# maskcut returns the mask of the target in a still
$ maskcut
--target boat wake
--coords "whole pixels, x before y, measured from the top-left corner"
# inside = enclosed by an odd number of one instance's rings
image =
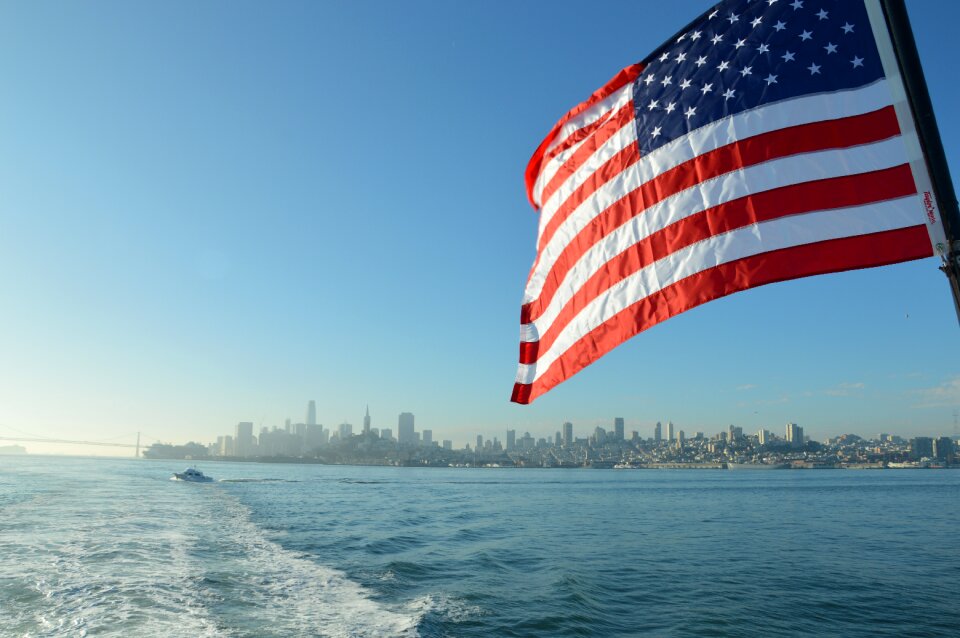
[[[370,591],[350,580],[340,571],[316,563],[307,555],[287,550],[266,536],[265,532],[250,520],[250,510],[236,500],[224,500],[224,527],[230,530],[230,539],[240,551],[237,557],[238,563],[225,575],[228,582],[221,582],[221,587],[242,594],[244,604],[251,616],[250,620],[268,629],[271,636],[318,635],[332,638],[394,636],[417,636],[417,627],[421,614],[415,608],[407,611],[394,610],[373,599]]]

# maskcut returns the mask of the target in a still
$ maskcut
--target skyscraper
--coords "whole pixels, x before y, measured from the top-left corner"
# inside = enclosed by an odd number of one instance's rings
[[[669,420],[667,427],[667,442],[673,442],[675,437],[674,432],[674,424]]]
[[[253,422],[239,422],[236,427],[234,441],[234,449],[233,454],[239,457],[245,457],[253,455]]]
[[[432,430],[428,429],[424,429],[422,432],[422,443],[424,447],[431,447],[433,444],[432,434]]]
[[[765,445],[768,443],[769,433],[766,429],[760,429],[758,432],[758,441],[760,445]]]
[[[399,415],[398,422],[398,429],[397,440],[399,445],[415,445],[416,441],[414,419],[414,414],[405,412]]]
[[[516,444],[516,431],[511,429],[512,430],[507,430],[506,437],[506,451],[514,451]]]
[[[573,424],[570,422],[564,422],[562,432],[563,441],[563,445],[567,447],[571,446],[573,442]]]
[[[316,405],[314,400],[310,400],[308,403],[306,415],[306,425],[316,425]]]
[[[662,427],[661,422],[658,421],[654,428],[654,441],[657,443],[661,442],[662,438]]]
[[[352,424],[346,423],[341,423],[338,428],[338,435],[341,442],[347,440],[352,434]]]
[[[802,448],[804,445],[803,429],[795,423],[788,423],[786,426],[786,438],[792,448]]]
[[[365,415],[363,421],[363,431],[364,435],[368,435],[370,433],[371,423],[371,418],[369,412],[369,407],[367,404]]]
[[[940,437],[933,440],[932,447],[933,457],[939,460],[951,462],[954,452],[954,447],[953,440],[949,437]]]
[[[933,448],[933,439],[929,437],[916,437],[911,440],[911,448],[910,455],[911,459],[916,460],[926,457],[933,457],[934,453]]]
[[[624,436],[624,419],[621,417],[616,417],[614,420],[614,436],[617,441],[623,441],[625,437]]]

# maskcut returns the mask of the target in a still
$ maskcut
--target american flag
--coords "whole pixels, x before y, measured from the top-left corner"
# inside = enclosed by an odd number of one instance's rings
[[[879,0],[727,0],[706,12],[640,63],[628,67],[558,122],[530,160],[526,175],[529,200],[540,211],[537,256],[526,285],[521,314],[520,364],[511,400],[527,404],[641,331],[705,302],[752,287],[817,274],[883,265],[931,256],[944,238]]]

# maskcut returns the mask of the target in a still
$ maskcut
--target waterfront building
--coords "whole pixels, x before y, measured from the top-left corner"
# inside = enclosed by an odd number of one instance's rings
[[[316,425],[316,404],[314,400],[310,400],[308,403],[306,415],[306,425]]]
[[[573,443],[573,424],[570,422],[564,422],[562,427],[563,439],[563,445],[566,447],[570,447]]]
[[[940,437],[933,440],[932,450],[934,458],[947,462],[951,461],[954,453],[954,447],[953,440],[948,437]]]
[[[398,422],[398,431],[397,440],[399,445],[415,445],[416,441],[415,433],[414,416],[412,413],[404,412],[399,415]]]
[[[369,404],[366,407],[366,412],[363,421],[363,431],[364,435],[370,434],[371,428],[371,419],[369,411]]]
[[[933,446],[933,439],[929,437],[916,437],[911,440],[911,444],[910,457],[914,460],[918,460],[925,457],[934,457]]]
[[[616,417],[614,420],[614,436],[616,441],[620,442],[624,441],[624,419],[621,417]]]
[[[516,446],[516,431],[512,429],[506,431],[506,451],[510,452],[514,450]]]
[[[233,452],[231,456],[245,457],[254,455],[253,422],[239,422],[236,427],[235,434],[233,441]]]
[[[658,421],[654,428],[654,442],[658,444],[662,441],[662,427],[661,422]]]

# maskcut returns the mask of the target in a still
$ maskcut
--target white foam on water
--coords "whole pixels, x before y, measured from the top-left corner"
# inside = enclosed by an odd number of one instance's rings
[[[469,605],[458,599],[442,594],[427,594],[408,603],[407,608],[417,616],[419,622],[428,614],[436,614],[453,623],[459,623],[483,615],[483,611],[480,607]]]
[[[32,527],[30,534],[0,534],[0,551],[16,551],[14,560],[0,558],[6,589],[12,612],[0,620],[0,634],[36,637],[59,636],[162,636],[185,635],[207,637],[228,635],[219,631],[207,612],[202,593],[195,585],[196,567],[188,556],[193,541],[180,530],[170,529],[141,538],[115,533],[119,521],[113,512],[71,512],[69,523],[49,524],[42,520],[57,521],[55,514],[71,510],[70,499],[64,495],[29,514],[18,512],[19,523]]]
[[[225,506],[232,541],[242,548],[242,564],[231,567],[244,569],[239,578],[244,586],[240,588],[254,617],[260,619],[273,635],[299,635],[326,636],[331,638],[417,636],[417,624],[422,615],[415,613],[403,613],[373,599],[371,592],[356,582],[349,580],[343,572],[317,563],[307,555],[287,550],[269,538],[264,531],[250,520],[249,510],[237,501]]]
[[[250,510],[224,487],[137,478],[133,485],[80,475],[74,483],[58,482],[54,491],[32,500],[29,507],[9,507],[0,518],[0,635],[36,638],[58,636],[247,638],[305,636],[336,638],[415,637],[424,608],[389,604],[376,600],[374,592],[349,579],[342,571],[317,563],[317,557],[284,549],[273,536],[253,522]]]

